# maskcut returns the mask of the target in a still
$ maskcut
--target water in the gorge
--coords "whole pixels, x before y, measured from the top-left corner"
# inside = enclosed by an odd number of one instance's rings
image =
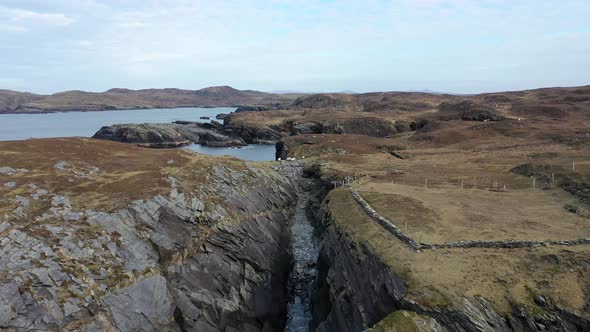
[[[316,264],[319,248],[319,242],[314,233],[314,227],[310,219],[308,218],[307,209],[309,198],[306,193],[300,192],[299,198],[291,228],[292,238],[292,251],[294,263],[289,282],[290,302],[288,306],[288,316],[285,331],[290,332],[305,332],[309,331],[309,324],[312,317],[311,306],[311,297],[317,270]]]

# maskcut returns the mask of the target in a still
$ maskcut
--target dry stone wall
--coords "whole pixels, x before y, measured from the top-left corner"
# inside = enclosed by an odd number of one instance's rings
[[[378,213],[362,196],[355,188],[348,187],[351,192],[352,196],[360,208],[372,219],[378,223],[393,235],[411,248],[417,251],[431,249],[466,248],[505,248],[503,249],[517,248],[549,246],[555,245],[566,246],[586,245],[590,244],[590,238],[583,238],[568,240],[554,240],[540,241],[518,240],[500,240],[494,241],[476,240],[472,240],[453,242],[449,242],[441,244],[433,244],[419,243],[406,234],[390,220]]]

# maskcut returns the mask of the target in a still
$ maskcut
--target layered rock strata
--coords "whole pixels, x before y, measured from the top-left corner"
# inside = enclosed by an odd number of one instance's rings
[[[275,171],[247,166],[239,170],[224,166],[213,166],[193,191],[181,192],[183,178],[169,176],[170,194],[132,201],[124,208],[111,211],[79,209],[70,197],[19,178],[12,182],[9,189],[18,191],[16,209],[0,217],[0,329],[19,331],[32,330],[60,330],[93,331],[102,330],[185,331],[274,331],[283,329],[288,299],[286,291],[290,265],[290,255],[288,227],[296,197],[291,181]]]

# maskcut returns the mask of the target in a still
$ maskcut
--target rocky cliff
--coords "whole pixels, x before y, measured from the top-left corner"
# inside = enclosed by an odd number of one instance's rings
[[[180,122],[175,123],[153,124],[119,124],[100,128],[93,136],[93,138],[111,140],[126,143],[136,143],[148,147],[161,148],[174,147],[186,145],[193,143],[216,147],[231,146],[243,146],[247,144],[238,134],[231,130],[224,129],[222,125],[216,122],[212,123]]]
[[[310,122],[294,123],[290,131],[290,135],[311,134],[355,134],[379,137],[384,137],[393,135],[399,132],[394,123],[390,121],[377,118],[354,118],[352,119],[330,120],[319,122]]]
[[[0,174],[2,211],[0,219],[0,330],[60,330],[93,331],[99,330],[186,331],[272,331],[282,330],[286,318],[287,298],[286,286],[291,265],[288,226],[296,198],[293,177],[283,175],[293,171],[286,165],[275,170],[224,158],[203,157],[182,151],[142,149],[128,145],[92,140],[67,139],[4,143],[3,151],[11,152],[11,157],[4,159]]]
[[[111,140],[126,143],[136,143],[146,147],[160,148],[177,147],[193,143],[216,147],[239,146],[250,144],[274,144],[282,138],[281,133],[267,126],[247,125],[233,125],[229,119],[229,115],[224,120],[224,124],[214,121],[210,123],[202,123],[187,121],[178,121],[171,123],[118,124],[102,127],[94,134],[92,138]]]

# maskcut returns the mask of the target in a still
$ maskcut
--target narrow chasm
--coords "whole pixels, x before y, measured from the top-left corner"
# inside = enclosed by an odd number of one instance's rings
[[[330,189],[329,181],[320,176],[319,169],[315,166],[300,166],[296,188],[298,199],[290,227],[292,258],[293,262],[288,284],[288,294],[289,300],[285,332],[305,332],[310,331],[310,325],[312,318],[312,294],[314,290],[317,274],[317,262],[319,251],[320,239],[315,227],[316,213],[322,200]]]

